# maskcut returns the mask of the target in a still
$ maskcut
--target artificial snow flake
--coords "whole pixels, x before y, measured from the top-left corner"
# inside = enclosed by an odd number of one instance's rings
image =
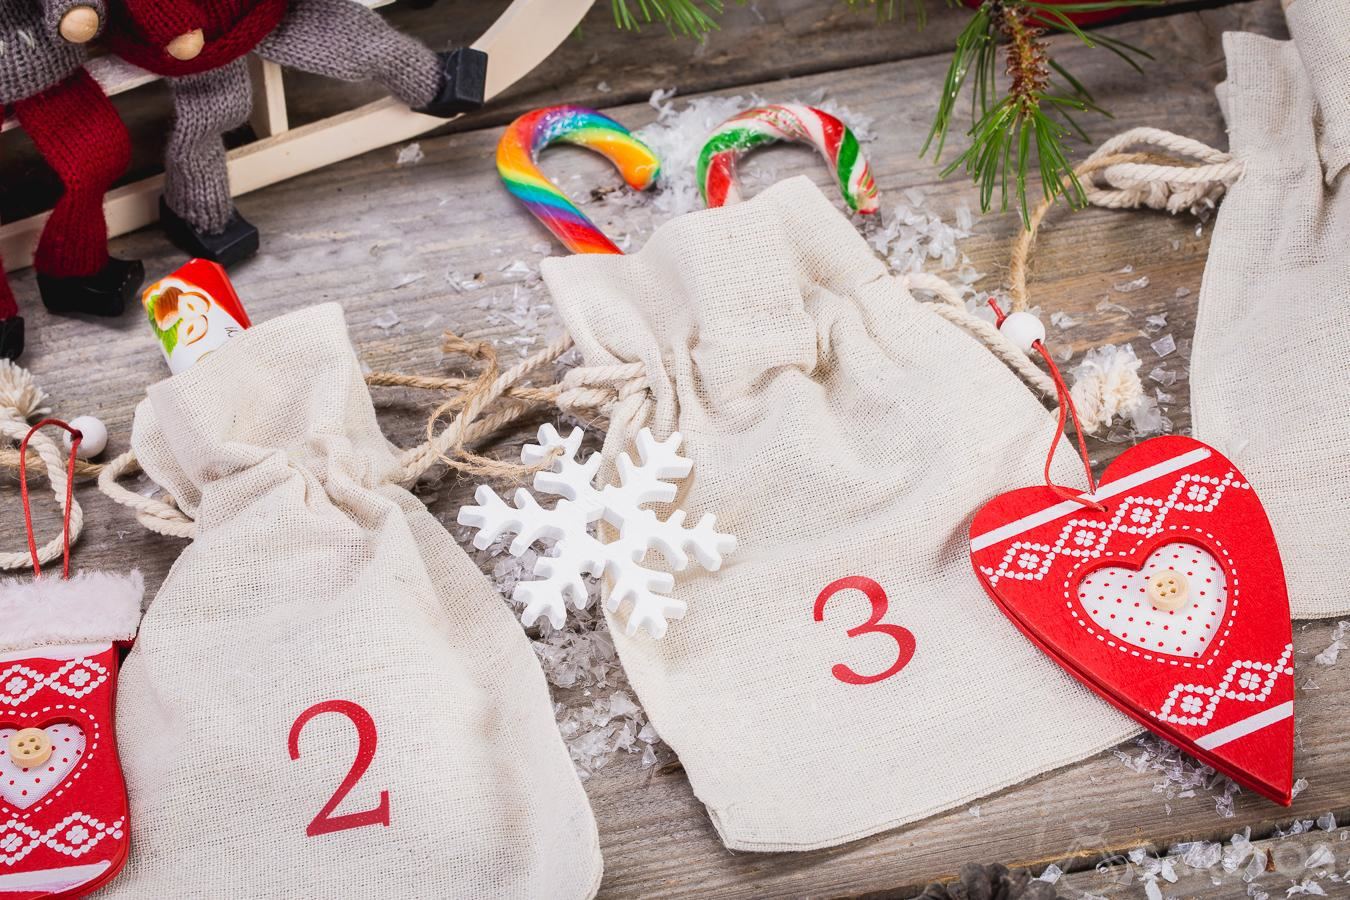
[[[635,464],[626,452],[618,458],[619,485],[594,486],[602,457],[593,453],[584,463],[575,460],[584,434],[577,428],[565,439],[548,423],[539,429],[539,444],[525,445],[520,456],[527,465],[542,462],[559,450],[551,469],[535,474],[535,490],[561,498],[551,510],[540,506],[528,489],[517,489],[510,507],[488,486],[479,486],[475,496],[478,505],[461,508],[457,522],[479,530],[473,545],[484,550],[504,534],[516,534],[508,552],[520,558],[536,541],[553,543],[551,555],[538,557],[532,571],[541,578],[517,583],[511,597],[526,606],[521,619],[528,627],[544,615],[555,628],[563,627],[568,600],[578,610],[589,605],[586,578],[607,576],[613,583],[605,607],[613,613],[631,601],[625,632],[632,637],[642,627],[659,640],[665,633],[668,619],[683,618],[687,604],[667,595],[675,583],[671,574],[642,566],[649,548],[657,548],[674,571],[686,569],[691,554],[707,571],[720,569],[723,555],[735,550],[735,538],[715,531],[715,517],[708,513],[692,528],[684,527],[685,511],[677,509],[663,522],[645,504],[673,502],[678,489],[668,481],[688,477],[693,462],[679,455],[680,434],[658,442],[647,428],[639,433],[636,444],[640,462]],[[605,543],[591,532],[601,518],[619,531],[617,539]]]

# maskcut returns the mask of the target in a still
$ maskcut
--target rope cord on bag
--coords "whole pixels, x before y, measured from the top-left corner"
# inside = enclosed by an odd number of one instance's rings
[[[473,378],[424,376],[375,371],[365,376],[367,385],[458,393],[439,404],[427,420],[427,440],[401,453],[400,466],[391,480],[407,486],[421,479],[438,461],[474,476],[520,480],[552,465],[552,456],[534,465],[515,464],[473,454],[467,447],[508,426],[542,405],[579,415],[594,414],[605,416],[621,401],[638,400],[637,406],[623,412],[632,422],[644,421],[649,411],[644,367],[640,364],[575,368],[556,384],[539,388],[521,383],[533,371],[553,363],[573,346],[566,334],[504,372],[499,373],[495,349],[484,343],[471,343],[447,331],[445,342],[446,352],[466,352],[485,362],[484,371]],[[196,523],[169,498],[169,502],[129,490],[119,480],[140,470],[134,452],[129,450],[103,465],[79,462],[74,469],[76,477],[97,477],[99,489],[113,501],[134,511],[139,524],[154,532],[172,537],[194,539]],[[61,466],[53,445],[48,453],[41,447],[35,468],[59,474]],[[0,452],[0,467],[19,467],[22,457],[11,451]],[[79,532],[80,506],[72,501],[72,541]],[[52,559],[60,547],[53,545],[42,549],[43,562]],[[455,419],[438,433],[435,428],[448,413],[457,413]],[[54,489],[66,484],[53,476]],[[10,560],[0,555],[0,567]]]
[[[1142,127],[1129,130],[1106,141],[1073,171],[1089,203],[1106,208],[1151,207],[1175,213],[1200,206],[1212,206],[1242,173],[1242,162],[1203,143],[1156,128]],[[941,277],[926,273],[909,273],[904,280],[909,289],[931,293],[944,302],[930,307],[944,318],[970,333],[1042,395],[1059,398],[1061,392],[1054,378],[1047,376],[1032,359],[1000,333],[996,325],[970,311],[958,291]],[[1012,248],[1009,269],[1010,312],[1026,312],[1030,306],[1027,279],[1031,252],[1039,229],[1053,204],[1045,199],[1030,214]],[[1102,424],[1093,416],[1083,416],[1089,433]],[[1072,182],[1066,177],[1066,190]]]
[[[1231,155],[1194,140],[1153,128],[1135,128],[1106,141],[1065,179],[1066,191],[1078,180],[1089,203],[1107,208],[1151,207],[1176,214],[1187,209],[1212,208],[1244,169]],[[1061,496],[1092,507],[1101,507],[1078,492],[1056,485],[1051,478],[1051,466],[1069,416],[1074,421],[1080,459],[1091,491],[1096,489],[1084,436],[1104,424],[1097,412],[1081,418],[1074,397],[1041,339],[1030,345],[1042,358],[1049,376],[1034,364],[1028,353],[1005,337],[999,328],[1007,316],[992,297],[987,301],[997,317],[994,325],[970,311],[960,293],[941,277],[915,272],[904,278],[909,289],[931,292],[942,301],[930,308],[972,334],[1034,388],[1057,399],[1058,410],[1057,425],[1044,468],[1044,483]],[[1011,312],[1026,312],[1030,306],[1027,284],[1029,260],[1035,237],[1053,203],[1045,198],[1032,212],[1013,245],[1009,269]]]
[[[1174,214],[1200,207],[1212,207],[1243,172],[1242,162],[1203,143],[1156,128],[1139,127],[1107,140],[1074,170],[1089,204],[1114,209],[1145,207],[1163,209]],[[1009,269],[1011,311],[1026,311],[1030,305],[1027,288],[1028,263],[1036,235],[1052,204],[1044,199],[1029,216],[1012,248]],[[1066,178],[1066,189],[1072,186]]]

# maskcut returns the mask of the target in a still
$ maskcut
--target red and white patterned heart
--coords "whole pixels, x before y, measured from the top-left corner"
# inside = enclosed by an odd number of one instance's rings
[[[996,497],[978,512],[971,526],[971,555],[978,578],[1011,621],[1066,670],[1141,724],[1253,789],[1287,805],[1292,791],[1293,721],[1292,637],[1284,575],[1273,532],[1254,489],[1223,454],[1188,437],[1154,438],[1124,452],[1108,467],[1087,506],[1043,486],[1021,488]]]
[[[47,797],[49,793],[59,787],[83,760],[86,750],[86,739],[84,729],[70,720],[44,724],[41,728],[51,745],[51,754],[40,765],[26,766],[15,762],[10,755],[11,737],[28,726],[10,724],[0,725],[0,797],[7,803],[19,809],[27,809]]]

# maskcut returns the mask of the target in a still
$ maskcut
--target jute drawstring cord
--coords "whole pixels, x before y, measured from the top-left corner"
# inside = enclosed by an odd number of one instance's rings
[[[406,452],[402,461],[402,481],[414,482],[439,461],[465,474],[487,478],[518,479],[550,467],[554,457],[550,457],[533,466],[523,466],[472,453],[466,447],[511,424],[539,405],[555,402],[557,394],[553,389],[523,386],[521,381],[539,368],[555,363],[573,344],[566,334],[552,341],[542,349],[504,372],[500,371],[496,349],[486,342],[470,343],[447,331],[443,345],[446,352],[462,353],[484,364],[478,377],[468,381],[460,395],[449,397],[434,410],[426,424],[426,442]],[[437,427],[443,418],[452,413],[456,414],[450,424],[437,433]]]
[[[392,480],[405,486],[417,482],[439,461],[470,476],[519,482],[551,466],[556,453],[531,466],[476,455],[467,448],[545,405],[581,416],[609,417],[614,412],[636,423],[650,414],[644,367],[640,364],[575,368],[560,381],[540,388],[522,382],[539,369],[556,363],[573,345],[565,334],[511,368],[501,372],[496,349],[486,342],[469,342],[447,331],[443,345],[445,352],[463,354],[480,362],[482,369],[475,377],[405,375],[386,372],[370,372],[365,379],[369,386],[397,387],[440,392],[448,395],[428,417],[425,442],[404,452]],[[97,477],[100,490],[114,501],[133,510],[139,523],[155,533],[187,539],[195,538],[195,522],[178,508],[171,498],[162,499],[130,491],[119,480],[140,470],[133,451],[128,451],[104,464],[79,463],[76,477]],[[54,447],[29,467],[61,473],[53,479],[53,489],[63,488],[61,460]],[[0,467],[18,468],[16,451],[0,451]],[[438,431],[441,421],[453,414],[451,422]],[[72,531],[77,527],[78,511],[72,518]],[[33,444],[42,450],[35,436]]]
[[[505,465],[498,461],[469,454],[465,446],[519,418],[525,411],[552,397],[536,389],[507,383],[507,377],[517,377],[524,363],[495,378],[495,365],[491,365],[477,378],[419,376],[382,372],[370,373],[365,379],[370,386],[400,387],[441,392],[462,391],[439,405],[427,423],[431,436],[426,442],[404,452],[392,480],[408,486],[421,478],[438,461],[444,461],[463,471],[478,472]],[[77,474],[97,477],[99,489],[113,501],[134,511],[138,522],[149,530],[172,537],[193,539],[197,524],[173,503],[129,490],[119,480],[140,470],[133,451],[128,451],[101,466],[87,464]],[[491,416],[478,420],[472,417],[493,399],[505,401]],[[435,424],[451,410],[461,414],[440,433],[434,433]],[[447,346],[457,351],[464,342],[452,335]],[[544,359],[535,356],[533,367],[544,364]],[[476,353],[482,354],[482,345],[472,345]],[[551,346],[548,352],[562,353]]]
[[[1155,128],[1134,128],[1106,141],[1074,170],[1087,200],[1094,205],[1110,208],[1150,207],[1176,213],[1199,206],[1212,206],[1242,173],[1242,162],[1201,142]],[[959,292],[942,277],[926,273],[909,273],[904,280],[909,289],[931,293],[943,302],[930,305],[935,312],[973,335],[1036,390],[1049,397],[1057,397],[1055,382],[1028,355],[1006,339],[994,324],[970,311]],[[1030,214],[1012,248],[1009,270],[1011,311],[1025,311],[1031,306],[1026,282],[1031,253],[1039,229],[1053,204],[1044,199]],[[1082,420],[1090,432],[1100,424],[1089,403]]]
[[[579,417],[609,418],[611,433],[631,434],[650,418],[651,406],[644,363],[633,363],[573,368],[559,382],[543,387],[524,386],[521,381],[544,366],[553,364],[574,345],[566,333],[507,371],[499,373],[494,349],[466,343],[447,333],[446,348],[469,354],[483,362],[483,370],[462,396],[450,398],[434,411],[427,424],[428,442],[405,454],[404,470],[416,476],[438,460],[468,475],[518,483],[550,468],[562,451],[560,447],[532,466],[471,454],[465,446],[508,426],[539,406],[553,407]],[[457,414],[451,424],[438,433],[434,430],[441,419],[452,412]]]
[[[969,311],[964,300],[956,289],[945,279],[937,275],[921,273],[908,273],[903,280],[908,289],[931,293],[943,302],[927,305],[936,313],[974,336],[1032,387],[1047,396],[1056,396],[1055,382],[1014,344],[1005,337],[995,324]]]
[[[1213,206],[1244,170],[1241,161],[1204,143],[1156,128],[1142,127],[1127,131],[1106,141],[1074,170],[1089,204],[1113,209],[1147,207],[1177,213],[1200,206]],[[1030,305],[1027,289],[1028,260],[1038,231],[1052,205],[1049,200],[1042,200],[1029,216],[1012,249],[1009,270],[1011,311],[1026,311]]]

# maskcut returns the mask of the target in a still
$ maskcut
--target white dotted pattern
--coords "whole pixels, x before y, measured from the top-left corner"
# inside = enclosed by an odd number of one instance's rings
[[[45,687],[73,699],[79,699],[89,694],[108,680],[109,672],[106,667],[88,658],[82,658],[69,661],[53,672],[45,674],[19,662],[0,671],[0,704],[16,707],[30,699]]]
[[[1188,526],[1172,526],[1164,530],[1176,534],[1176,540],[1168,542],[1163,546],[1181,544],[1199,549],[1193,538],[1203,537],[1209,545],[1218,550],[1218,559],[1206,551],[1205,556],[1216,560],[1216,567],[1223,573],[1226,594],[1223,612],[1212,618],[1221,622],[1206,641],[1206,648],[1200,652],[1212,651],[1208,660],[1180,655],[1169,651],[1169,645],[1157,648],[1157,637],[1153,646],[1145,648],[1098,625],[1096,620],[1080,598],[1079,583],[1082,572],[1089,561],[1081,560],[1069,573],[1064,583],[1063,594],[1066,606],[1073,619],[1091,635],[1111,648],[1141,659],[1179,667],[1203,669],[1207,667],[1225,643],[1238,609],[1239,601],[1239,578],[1231,556],[1214,535]],[[1137,542],[1129,551],[1103,554],[1108,558],[1133,559],[1138,550],[1148,539]],[[1116,622],[1109,618],[1111,611],[1105,600],[1098,600],[1098,609],[1110,624]],[[1164,617],[1154,612],[1156,621],[1165,625]],[[1169,550],[1167,557],[1181,554]],[[1164,633],[1160,626],[1157,631],[1170,635],[1170,628]],[[1095,600],[1103,593],[1089,595]],[[1137,624],[1128,620],[1128,612],[1126,626]],[[1150,561],[1157,554],[1150,553]]]
[[[1082,578],[1077,591],[1081,608],[1098,627],[1120,641],[1149,652],[1199,659],[1223,626],[1227,603],[1226,575],[1216,559],[1196,543],[1168,542],[1155,549],[1140,569],[1109,565],[1094,569]],[[1155,573],[1173,570],[1187,579],[1189,599],[1179,610],[1165,611],[1154,607],[1147,594],[1149,580]]]
[[[0,865],[15,865],[35,850],[44,845],[61,854],[77,859],[91,851],[106,837],[119,840],[123,837],[124,819],[119,819],[111,823],[105,823],[90,815],[76,812],[69,815],[44,831],[13,818],[0,824]]]
[[[1117,533],[1148,538],[1165,530],[1165,521],[1173,510],[1197,513],[1212,513],[1228,489],[1249,490],[1249,483],[1238,480],[1236,472],[1229,471],[1223,478],[1191,474],[1180,476],[1164,499],[1142,496],[1127,496],[1116,509],[1111,519],[1106,521],[1084,518],[1069,519],[1053,544],[1030,541],[1016,541],[1009,545],[997,567],[980,566],[991,585],[1003,578],[1022,580],[1043,580],[1059,556],[1088,560],[1107,555],[1106,546]]]
[[[84,756],[86,745],[84,730],[72,722],[60,722],[46,725],[43,729],[51,740],[54,749],[51,757],[41,766],[26,768],[15,764],[8,754],[8,738],[20,729],[12,726],[0,726],[0,798],[19,809],[26,809],[44,798],[72,772]]]
[[[1262,703],[1267,699],[1282,675],[1293,676],[1292,657],[1292,645],[1287,645],[1280,657],[1274,662],[1249,661],[1245,660],[1231,663],[1217,686],[1183,683],[1175,685],[1160,710],[1152,714],[1163,722],[1186,726],[1203,726],[1209,724],[1221,701],[1226,700],[1249,703]]]

